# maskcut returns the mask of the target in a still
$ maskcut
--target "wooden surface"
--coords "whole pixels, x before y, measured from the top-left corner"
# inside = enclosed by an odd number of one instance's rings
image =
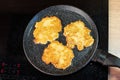
[[[120,0],[109,0],[109,51],[110,53],[115,55],[119,57],[120,59]]]

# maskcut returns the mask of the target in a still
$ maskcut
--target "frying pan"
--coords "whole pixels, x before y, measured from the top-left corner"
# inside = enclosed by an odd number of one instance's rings
[[[57,6],[52,6],[45,9],[37,13],[31,20],[28,24],[26,29],[24,33],[23,40],[23,46],[25,54],[25,55],[30,63],[38,70],[46,74],[59,76],[64,75],[72,74],[73,73],[79,70],[84,67],[84,66],[88,64],[88,62],[92,60],[95,61],[102,63],[103,65],[110,66],[115,66],[120,67],[120,59],[100,49],[97,49],[98,43],[98,32],[95,24],[91,18],[83,11],[75,7],[67,5],[55,5]],[[43,52],[44,49],[48,46],[49,42],[45,45],[41,44],[35,44],[33,41],[34,37],[33,36],[33,32],[35,28],[35,26],[34,28],[36,22],[41,20],[43,18],[47,16],[56,16],[61,19],[62,25],[62,32],[59,33],[59,38],[57,39],[56,40],[66,45],[66,39],[63,35],[63,30],[64,26],[65,26],[71,22],[78,20],[82,20],[85,24],[91,31],[91,35],[92,35],[95,41],[94,42],[92,46],[88,47],[81,51],[78,51],[75,47],[73,50],[75,56],[73,60],[72,59],[72,64],[66,69],[64,70],[55,68],[52,64],[46,65],[41,59]]]

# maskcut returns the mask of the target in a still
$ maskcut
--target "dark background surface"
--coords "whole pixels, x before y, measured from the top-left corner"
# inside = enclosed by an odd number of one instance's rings
[[[108,0],[58,0],[34,0],[23,0],[25,1],[19,0],[2,0],[4,1],[0,1],[0,70],[4,69],[4,73],[0,73],[0,77],[3,78],[8,78],[3,75],[5,75],[9,77],[9,75],[14,76],[14,80],[18,79],[19,80],[23,80],[24,77],[26,79],[24,80],[28,80],[32,79],[37,80],[43,79],[43,80],[47,79],[66,80],[107,80],[108,71],[108,67],[102,65],[98,63],[94,62],[91,61],[88,65],[81,70],[73,74],[66,76],[57,77],[51,76],[46,75],[40,72],[33,68],[27,60],[24,54],[22,44],[23,34],[26,27],[30,19],[37,13],[41,10],[43,10],[43,9],[53,5],[63,4],[70,5],[77,7],[83,10],[87,13],[88,13],[95,23],[98,29],[99,35],[99,43],[98,48],[102,49],[107,51],[108,49]],[[19,69],[12,65],[17,65],[20,64],[21,66]],[[5,66],[3,66],[3,63],[8,64]],[[20,72],[18,75],[16,71],[18,71]],[[12,73],[14,70],[14,74]],[[9,69],[10,66],[10,71]]]

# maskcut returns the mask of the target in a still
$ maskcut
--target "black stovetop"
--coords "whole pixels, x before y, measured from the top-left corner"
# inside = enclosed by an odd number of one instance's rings
[[[27,3],[30,5],[23,5],[23,7],[15,6],[12,7],[16,9],[11,9],[11,10],[7,9],[5,12],[1,12],[0,15],[1,19],[0,20],[0,80],[41,80],[39,79],[46,80],[107,80],[108,71],[108,67],[102,65],[96,62],[91,61],[89,64],[82,69],[77,72],[70,75],[64,76],[52,76],[44,74],[36,70],[27,60],[24,54],[22,43],[23,35],[25,29],[30,19],[39,11],[47,7],[52,5],[63,4],[72,5],[77,7],[83,10],[87,13],[88,13],[95,23],[98,29],[99,35],[99,43],[98,48],[102,49],[107,51],[108,49],[108,0],[90,0],[88,3],[88,0],[71,0],[67,1],[62,0],[58,1],[54,0],[48,1],[50,0],[45,0],[45,2],[39,1],[39,5],[35,6],[37,3],[34,2],[33,5],[32,5],[32,1],[30,1],[31,3]],[[22,10],[23,8],[23,12],[18,11],[20,10],[22,11]],[[17,8],[19,9],[17,11],[16,7]],[[21,3],[20,3],[21,5],[23,4]],[[33,9],[32,7],[30,6],[33,6]],[[24,8],[25,6],[25,10]]]

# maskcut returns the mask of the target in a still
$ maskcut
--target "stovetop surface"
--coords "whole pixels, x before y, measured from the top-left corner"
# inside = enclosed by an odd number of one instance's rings
[[[85,0],[78,0],[62,1],[58,1],[52,0],[54,1],[49,1],[45,0],[48,2],[39,3],[42,5],[40,7],[40,5],[34,8],[35,9],[34,12],[30,12],[30,10],[22,13],[22,12],[20,13],[16,11],[10,12],[10,11],[0,14],[1,19],[0,20],[0,61],[0,80],[41,80],[39,79],[46,80],[52,79],[59,80],[100,80],[107,80],[108,71],[108,67],[104,66],[103,65],[96,62],[91,61],[83,68],[77,72],[66,76],[52,76],[44,74],[35,69],[27,60],[24,53],[23,48],[22,42],[24,31],[28,23],[33,16],[39,11],[49,6],[59,4],[66,4],[75,6],[83,10],[87,13],[88,13],[95,23],[97,27],[99,34],[99,43],[98,48],[102,49],[107,51],[108,49],[108,0],[92,0],[88,2]]]

